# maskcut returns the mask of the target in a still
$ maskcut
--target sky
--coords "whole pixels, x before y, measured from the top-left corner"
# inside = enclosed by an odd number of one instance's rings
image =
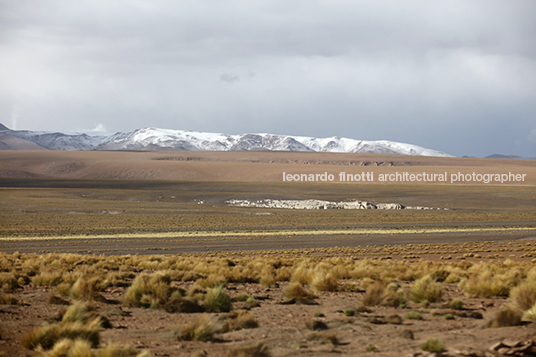
[[[335,136],[366,140],[389,140],[414,144],[460,156],[485,156],[496,153],[536,158],[536,1],[532,0],[358,0],[303,1],[299,0],[242,1],[220,0],[113,0],[0,0],[0,123],[17,130],[124,132],[146,127],[216,132],[228,134],[265,133],[325,137]]]

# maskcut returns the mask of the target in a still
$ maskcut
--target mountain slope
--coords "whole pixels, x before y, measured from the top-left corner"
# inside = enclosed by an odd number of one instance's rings
[[[0,129],[0,133],[22,139],[36,144],[40,147],[52,150],[119,150],[166,151],[246,151],[253,150],[330,152],[396,154],[426,156],[449,157],[446,153],[414,145],[389,141],[368,141],[337,137],[323,138],[269,134],[265,133],[257,134],[225,135],[227,134],[151,128],[144,128],[125,133],[120,132],[107,136],[91,136],[83,133],[77,134],[68,134],[56,132],[38,132],[23,130],[11,130],[2,125]],[[0,149],[13,149],[8,145],[2,145]]]
[[[47,149],[29,140],[19,138],[10,134],[0,133],[0,150],[47,150]]]
[[[56,132],[40,132],[24,130],[7,130],[2,132],[16,137],[22,139],[30,141],[44,148],[51,150],[92,150],[99,144],[100,144],[105,137],[99,136],[91,136],[83,133],[79,134],[67,134]]]
[[[328,152],[369,153],[397,154],[448,157],[446,153],[413,145],[388,141],[368,141],[337,137],[325,138],[264,134],[225,135],[225,134],[149,128],[145,128],[126,133],[117,133],[107,138],[94,149],[99,150],[182,150],[186,151],[199,150],[228,151],[264,150],[281,151],[305,151]]]

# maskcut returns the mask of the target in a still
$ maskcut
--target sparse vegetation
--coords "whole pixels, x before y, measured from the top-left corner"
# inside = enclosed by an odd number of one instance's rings
[[[390,324],[394,324],[398,325],[403,323],[403,319],[397,314],[392,314],[387,316],[386,315],[385,321]]]
[[[414,320],[422,320],[422,316],[420,312],[414,311],[410,311],[406,313],[404,317],[405,319]]]
[[[421,349],[428,352],[435,353],[441,353],[446,351],[446,349],[443,341],[439,339],[428,339],[425,343],[421,345]]]
[[[417,280],[412,286],[409,294],[410,300],[418,303],[427,302],[436,302],[440,300],[442,295],[442,290],[441,285],[434,280],[429,274]]]
[[[200,312],[205,311],[196,302],[190,299],[183,297],[183,292],[179,289],[171,285],[171,277],[164,273],[156,273],[151,275],[146,274],[142,274],[136,277],[132,284],[127,290],[123,299],[123,305],[130,307],[138,307],[163,309],[170,313],[179,312]]]
[[[475,302],[462,312],[465,301],[451,294],[460,287],[470,296],[492,296],[498,291],[508,291],[511,307],[497,305],[502,309],[487,325],[493,327],[518,325],[524,320],[536,319],[531,283],[534,277],[532,262],[491,261],[476,264],[469,261],[441,262],[354,259],[332,256],[329,250],[324,259],[293,253],[277,258],[269,254],[254,257],[240,256],[229,259],[211,255],[186,255],[178,259],[174,256],[86,256],[61,254],[34,256],[23,261],[4,254],[4,280],[13,286],[15,279],[19,287],[12,293],[0,293],[0,302],[22,304],[17,294],[25,284],[50,284],[58,292],[67,292],[68,298],[61,298],[51,292],[45,300],[51,304],[65,304],[75,301],[68,309],[48,318],[50,331],[43,334],[52,337],[53,342],[41,342],[48,347],[43,354],[61,350],[66,335],[75,336],[76,332],[57,332],[69,330],[68,326],[85,326],[99,321],[99,330],[110,322],[93,308],[111,303],[103,297],[104,288],[117,286],[124,287],[123,304],[131,309],[142,308],[158,308],[171,313],[200,312],[228,312],[217,317],[202,317],[184,325],[177,334],[177,339],[206,341],[215,340],[214,335],[259,326],[251,311],[231,311],[233,300],[239,308],[250,309],[265,304],[286,303],[319,304],[327,296],[336,295],[354,298],[361,303],[357,308],[342,310],[342,314],[349,317],[359,311],[366,319],[365,329],[370,324],[403,324],[402,316],[408,320],[420,320],[425,312],[446,319],[482,316],[481,312],[473,311]],[[410,311],[404,315],[390,314],[376,318],[368,316],[375,308],[366,308],[365,303],[369,306],[401,308],[420,303],[422,312]],[[265,295],[257,290],[262,274],[273,277],[293,277],[284,289],[268,284]],[[442,287],[457,282],[459,287],[450,286],[447,302],[430,310],[428,304],[441,301]],[[320,335],[311,335],[309,342],[333,344],[329,330]],[[327,328],[330,320],[318,319],[307,328],[320,333],[322,323]],[[41,333],[37,328],[27,333],[26,341],[39,341]],[[314,284],[319,292],[333,290],[330,294],[321,293],[322,299],[315,301],[317,297],[309,290]],[[485,276],[492,278],[489,284],[476,284],[477,280]],[[284,292],[286,300],[280,301],[274,291]],[[342,317],[338,323],[349,323],[356,320]],[[104,348],[94,347],[92,351],[95,356]],[[329,289],[320,287],[328,281],[333,283]],[[312,317],[326,317],[318,310]],[[250,283],[257,286],[252,291]],[[219,284],[225,282],[229,287]]]
[[[507,327],[490,332],[480,329],[482,315],[496,325],[513,325],[536,318],[531,282],[536,281],[536,239],[508,239],[534,235],[534,167],[521,160],[516,166],[532,177],[529,185],[472,185],[350,184],[311,183],[296,185],[286,183],[107,180],[72,180],[65,169],[61,179],[7,178],[2,181],[0,216],[0,296],[2,320],[0,335],[6,356],[30,354],[52,357],[114,357],[137,356],[146,346],[156,346],[159,355],[225,355],[246,357],[268,355],[267,345],[275,347],[274,354],[318,355],[363,353],[377,346],[383,355],[405,354],[431,336],[469,345],[483,355],[493,343],[508,336],[526,336],[527,327]],[[379,200],[398,196],[402,203],[459,208],[448,210],[371,210],[355,211],[335,210],[297,211],[227,207],[221,203],[237,193],[246,200],[265,196],[328,197],[338,200],[349,198],[349,188],[354,196]],[[303,160],[305,153],[251,153],[246,156],[262,158],[255,166],[269,168],[270,172],[296,161],[302,168],[360,170],[359,154],[335,159],[325,153],[321,166]],[[163,152],[157,153],[120,153],[137,159],[152,157],[145,170],[151,170],[161,163],[179,170],[200,160],[204,171],[218,153]],[[71,167],[99,153],[46,153],[57,155],[56,165],[43,164],[33,153],[4,152],[11,157],[21,154],[38,163],[36,170]],[[208,293],[219,286],[231,299],[235,310],[204,314]],[[412,301],[410,290],[427,278],[443,290],[438,300],[427,295]],[[76,331],[107,323],[113,322],[114,330],[104,332],[99,326],[101,344],[97,346]],[[42,331],[54,342],[42,342],[51,348],[26,351],[19,343],[24,335],[31,346]],[[184,333],[195,341],[173,342],[174,325],[196,325]],[[415,309],[428,321],[404,320],[402,325],[394,326],[407,311],[400,307]],[[307,332],[304,327],[310,319],[323,323],[329,330],[319,331],[320,323]],[[315,303],[317,307],[281,305],[292,302]],[[101,346],[111,340],[136,347]],[[21,165],[10,158],[14,166],[3,171],[16,174]],[[388,158],[398,166],[414,158]],[[267,338],[266,344],[234,347]],[[189,162],[152,160],[175,157]],[[224,160],[243,160],[244,156],[226,156]],[[230,167],[229,161],[217,161],[218,167]],[[454,236],[466,242],[445,243]],[[457,322],[442,320],[451,313]],[[352,247],[343,246],[349,239],[356,240]],[[494,169],[503,170],[497,162],[491,161]],[[226,341],[222,343],[205,343],[198,340]],[[268,165],[271,155],[282,155]],[[262,329],[244,331],[261,323]],[[313,318],[315,310],[327,316]],[[407,239],[426,243],[404,244]],[[114,167],[119,174],[132,174]],[[281,298],[288,287],[289,298]],[[90,166],[75,175],[88,173]],[[124,297],[123,306],[114,305]],[[439,159],[419,158],[419,162]],[[488,205],[496,197],[498,205]],[[369,307],[359,305],[368,299]]]
[[[531,280],[529,281],[525,281],[510,290],[510,298],[514,305],[516,307],[520,310],[525,311],[531,309],[536,303],[536,281]]]
[[[502,327],[516,326],[521,324],[523,315],[522,311],[517,308],[513,306],[505,306],[493,316],[488,325],[488,326],[493,328]]]
[[[301,283],[297,282],[294,282],[289,284],[285,291],[285,297],[290,300],[296,303],[301,304],[317,304],[313,299],[317,297],[315,295],[307,291]]]
[[[366,352],[377,352],[377,349],[375,345],[373,344],[369,344],[366,349]]]
[[[397,307],[401,305],[405,300],[403,296],[403,292],[399,290],[399,287],[395,284],[388,284],[387,282],[379,280],[371,284],[367,287],[366,292],[361,302],[362,306],[390,306]]]
[[[97,277],[91,278],[83,277],[79,277],[70,289],[70,296],[73,300],[90,301],[106,301],[103,296],[98,293],[98,287],[99,281]]]
[[[244,310],[240,310],[231,312],[225,316],[225,322],[222,328],[221,327],[221,332],[226,332],[239,330],[244,329],[248,329],[257,328],[259,325],[251,312]]]
[[[460,310],[462,309],[464,304],[462,299],[458,298],[454,298],[448,302],[448,307],[455,310]]]
[[[312,289],[316,291],[329,291],[333,292],[338,290],[338,283],[336,278],[332,274],[320,271],[316,273],[311,283]]]
[[[313,331],[307,336],[307,340],[317,342],[315,343],[323,344],[327,344],[338,345],[340,342],[337,337],[335,333],[323,331],[324,332]]]
[[[177,334],[177,339],[181,341],[202,341],[204,342],[212,340],[215,332],[216,334],[216,330],[215,323],[208,314],[204,314],[193,322],[185,325],[181,327]]]
[[[354,316],[356,313],[355,309],[345,309],[343,312],[345,316],[351,317],[349,316]]]
[[[77,340],[75,339],[85,340],[89,342],[92,348],[97,348],[100,342],[100,337],[99,333],[101,328],[101,323],[99,319],[94,319],[88,323],[74,322],[52,324],[35,328],[24,335],[21,342],[23,346],[31,350],[34,350],[39,347],[45,350],[49,350],[53,348],[56,343],[64,339]]]
[[[0,292],[0,305],[15,305],[22,304],[22,302],[18,300],[18,299],[15,295],[11,294],[1,294]]]
[[[232,308],[232,300],[230,296],[225,292],[224,288],[221,285],[208,290],[204,300],[206,310],[210,312],[229,312]]]

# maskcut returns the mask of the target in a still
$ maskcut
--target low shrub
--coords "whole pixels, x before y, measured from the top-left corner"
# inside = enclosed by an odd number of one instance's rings
[[[449,309],[460,310],[462,309],[464,304],[462,300],[459,298],[455,298],[451,300],[450,300],[448,304]]]
[[[390,324],[394,324],[398,325],[403,323],[403,319],[397,314],[392,314],[387,316],[386,315],[385,321]]]
[[[350,317],[350,316],[354,316],[356,313],[355,309],[345,309],[343,312],[344,315]]]
[[[369,285],[368,286],[361,302],[362,306],[387,306],[398,307],[406,302],[402,292],[397,284],[388,284],[387,282],[379,280]]]
[[[225,292],[224,288],[221,285],[214,288],[208,290],[204,300],[205,305],[205,309],[210,312],[229,312],[232,308],[232,300],[230,296]]]
[[[12,294],[0,294],[0,305],[17,305],[21,304],[21,301],[18,300],[17,297]]]
[[[69,296],[74,300],[87,301],[95,301],[106,302],[106,300],[97,290],[98,279],[94,278],[83,277],[79,277],[76,281],[71,287],[69,292]]]
[[[531,309],[536,303],[536,281],[526,281],[511,289],[510,294],[510,299],[514,305],[514,306],[523,311]]]
[[[212,288],[218,286],[225,286],[227,282],[227,279],[223,276],[214,274],[210,274],[207,278],[201,278],[196,280],[196,285],[200,286],[199,287],[207,289],[208,288]]]
[[[441,353],[446,351],[446,349],[443,341],[439,339],[428,339],[425,343],[421,345],[421,349],[428,352],[435,353]]]
[[[494,328],[503,327],[516,326],[521,325],[523,315],[522,311],[517,308],[513,306],[505,306],[493,316],[493,318],[489,321],[488,326]]]
[[[300,282],[294,282],[289,284],[285,291],[285,296],[286,298],[295,302],[299,304],[317,304],[313,299],[317,297],[305,289],[305,288]]]
[[[229,313],[225,316],[225,322],[221,330],[222,333],[244,329],[248,329],[257,328],[259,325],[251,312],[244,310],[239,310],[235,312],[234,311]]]
[[[17,278],[14,273],[10,272],[1,272],[0,275],[0,286],[2,291],[6,293],[11,293],[16,291],[20,286]]]
[[[94,320],[86,324],[80,322],[64,323],[46,325],[35,328],[24,335],[21,341],[22,345],[30,350],[34,350],[40,346],[44,350],[51,350],[57,342],[63,339],[69,339],[74,340],[76,339],[85,340],[89,342],[92,348],[97,348],[100,341],[99,333],[101,328],[100,320]]]
[[[426,302],[436,302],[440,300],[442,295],[442,290],[441,285],[434,280],[430,275],[429,275],[415,281],[410,290],[409,297],[411,301],[419,303]]]
[[[329,332],[323,332],[313,331],[307,336],[307,340],[322,344],[326,344],[339,345],[340,343],[335,333]]]
[[[336,278],[332,274],[322,271],[320,272],[316,272],[311,283],[311,288],[316,291],[327,291],[334,292],[338,290],[338,283]]]
[[[422,316],[420,312],[414,311],[410,311],[406,313],[404,317],[405,319],[416,320],[422,320]]]
[[[163,308],[172,298],[176,300],[178,298],[182,296],[182,295],[179,289],[170,285],[171,279],[168,274],[156,273],[151,275],[147,274],[142,274],[136,277],[132,284],[127,290],[123,299],[123,305],[130,307]]]
[[[179,330],[177,335],[177,339],[181,341],[201,341],[206,342],[212,340],[213,336],[216,331],[214,322],[209,315],[204,314],[193,322],[185,325]]]

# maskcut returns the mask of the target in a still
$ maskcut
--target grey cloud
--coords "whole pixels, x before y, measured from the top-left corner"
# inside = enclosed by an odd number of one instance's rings
[[[527,140],[532,143],[536,144],[536,129],[532,129],[528,135],[527,136]]]
[[[362,1],[264,1],[254,2],[214,1],[192,2],[101,0],[75,2],[66,0],[18,1],[0,0],[0,55],[4,71],[0,72],[0,121],[9,124],[13,107],[17,106],[17,124],[21,129],[68,130],[93,127],[98,122],[113,132],[147,126],[232,133],[257,132],[322,136],[346,136],[365,139],[385,139],[410,142],[459,155],[485,155],[495,152],[513,150],[520,155],[535,156],[535,147],[526,138],[534,126],[536,79],[535,4],[531,1],[447,1],[443,2],[378,0]]]
[[[236,82],[240,80],[240,78],[239,76],[235,74],[224,73],[220,75],[220,80],[225,82],[232,83]]]

